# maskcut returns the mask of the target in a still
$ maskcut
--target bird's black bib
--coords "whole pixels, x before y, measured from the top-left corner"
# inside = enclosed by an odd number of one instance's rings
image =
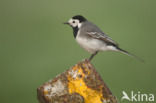
[[[73,28],[73,33],[75,39],[76,37],[79,29],[78,26],[74,27]]]

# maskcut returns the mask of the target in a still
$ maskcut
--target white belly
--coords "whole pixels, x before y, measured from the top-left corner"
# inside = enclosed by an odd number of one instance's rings
[[[92,39],[82,38],[78,36],[77,36],[76,40],[80,45],[80,46],[90,53],[92,54],[96,52],[97,51],[105,51],[109,49],[107,45],[103,42],[97,39]]]

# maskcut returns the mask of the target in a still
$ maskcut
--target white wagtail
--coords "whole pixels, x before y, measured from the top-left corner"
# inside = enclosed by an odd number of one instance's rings
[[[80,15],[75,15],[77,16],[73,16],[69,21],[64,23],[65,24],[66,24],[70,25],[73,29],[73,33],[74,37],[76,40],[80,45],[80,46],[90,53],[91,53],[91,55],[88,60],[91,61],[94,56],[100,51],[116,51],[126,54],[130,56],[132,56],[142,61],[143,60],[134,55],[128,52],[127,51],[120,48],[119,45],[103,32],[94,24],[90,22],[84,17]]]

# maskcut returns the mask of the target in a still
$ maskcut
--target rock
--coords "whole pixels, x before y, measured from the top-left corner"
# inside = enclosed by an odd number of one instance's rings
[[[63,73],[54,78],[54,79],[47,82],[39,87],[38,87],[37,91],[38,99],[40,103],[117,103],[117,101],[115,97],[113,96],[111,92],[102,79],[93,66],[89,61],[85,60],[77,64]]]

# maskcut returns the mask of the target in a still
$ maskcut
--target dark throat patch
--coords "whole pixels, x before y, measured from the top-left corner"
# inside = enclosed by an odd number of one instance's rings
[[[79,29],[77,25],[76,27],[72,27],[73,29],[73,33],[75,39],[77,35]]]

